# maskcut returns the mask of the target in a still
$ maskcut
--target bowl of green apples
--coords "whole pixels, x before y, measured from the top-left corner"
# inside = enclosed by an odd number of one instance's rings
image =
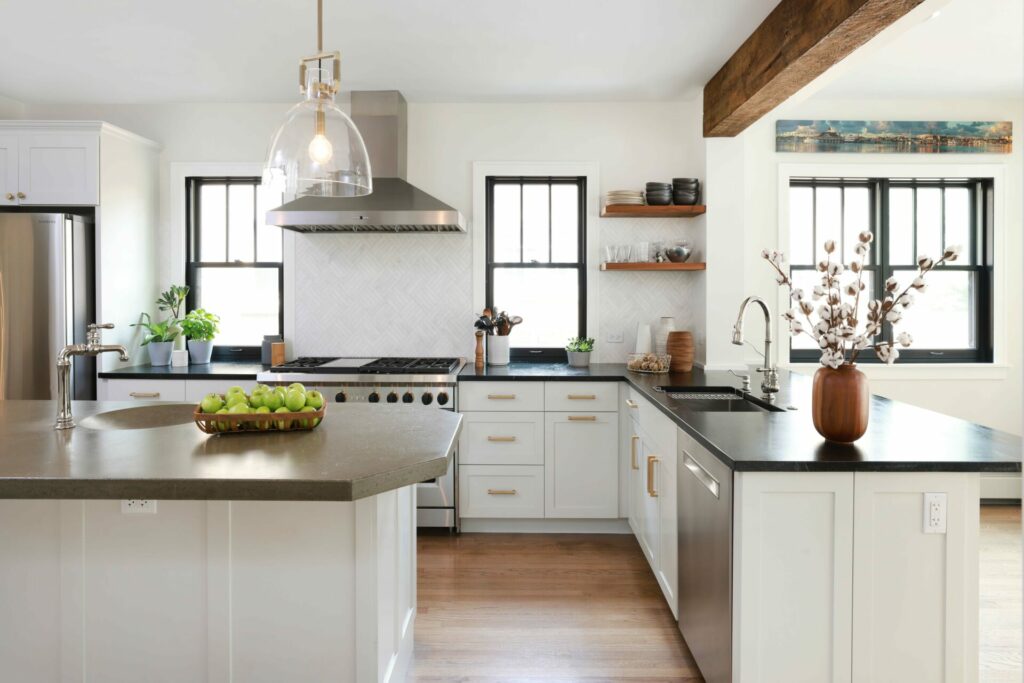
[[[272,431],[295,431],[312,430],[321,423],[325,415],[326,401],[319,390],[307,390],[300,382],[286,386],[271,386],[259,384],[248,394],[241,386],[232,386],[223,394],[211,393],[206,395],[195,409],[193,417],[200,430],[208,434],[243,433],[256,433]]]

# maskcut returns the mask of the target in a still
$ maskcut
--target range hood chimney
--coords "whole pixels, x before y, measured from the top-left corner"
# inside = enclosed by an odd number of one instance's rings
[[[351,117],[364,139],[374,175],[372,195],[348,198],[315,196],[299,197],[267,213],[267,223],[300,232],[399,233],[437,232],[454,233],[466,231],[465,220],[457,210],[406,182],[407,156],[407,107],[405,99],[399,91],[356,91],[351,94]]]

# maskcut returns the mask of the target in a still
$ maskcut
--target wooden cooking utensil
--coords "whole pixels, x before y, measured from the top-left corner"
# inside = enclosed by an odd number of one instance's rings
[[[671,356],[670,367],[670,372],[692,372],[694,356],[694,342],[692,333],[687,331],[673,331],[668,334],[666,348],[666,352]]]

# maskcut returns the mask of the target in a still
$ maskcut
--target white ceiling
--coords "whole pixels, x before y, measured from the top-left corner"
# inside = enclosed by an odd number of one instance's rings
[[[777,0],[434,0],[325,0],[325,48],[342,50],[342,90],[399,88],[412,101],[661,100],[693,96],[773,8]],[[315,52],[315,4],[313,0],[55,0],[49,1],[1,0],[3,18],[0,43],[0,94],[28,103],[60,102],[107,103],[292,101],[297,97],[297,59]]]
[[[966,97],[1021,98],[1024,85],[1024,2],[1020,0],[952,0],[935,16],[928,16],[887,44],[868,54],[852,68],[839,76],[814,96],[825,98],[883,98]]]

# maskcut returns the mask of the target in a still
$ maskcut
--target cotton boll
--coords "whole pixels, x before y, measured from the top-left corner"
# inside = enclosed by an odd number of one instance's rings
[[[830,254],[834,252],[836,248],[836,244],[834,240],[827,240],[824,244],[824,249],[826,253]]]
[[[908,332],[904,331],[898,335],[897,340],[901,346],[905,348],[910,347],[913,341],[912,336]]]

